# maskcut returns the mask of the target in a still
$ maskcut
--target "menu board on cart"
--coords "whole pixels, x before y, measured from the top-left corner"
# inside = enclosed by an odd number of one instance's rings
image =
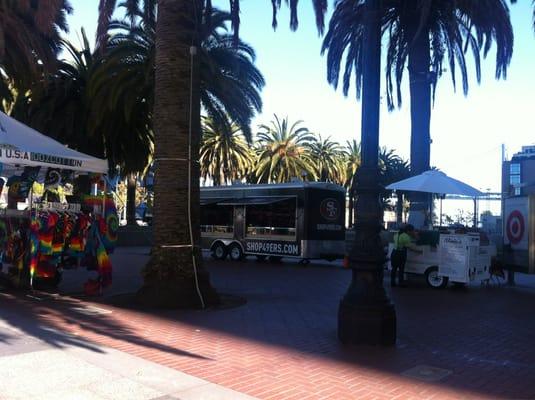
[[[470,256],[473,252],[470,251],[471,248],[479,246],[479,237],[471,235],[451,234],[441,234],[440,239],[440,252],[439,275],[446,276],[452,281],[465,283],[469,282],[470,278],[469,274]]]

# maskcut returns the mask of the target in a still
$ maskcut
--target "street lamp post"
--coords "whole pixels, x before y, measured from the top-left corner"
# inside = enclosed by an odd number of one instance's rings
[[[338,337],[342,343],[353,344],[371,344],[394,345],[396,338],[396,316],[394,307],[387,296],[383,284],[383,266],[386,259],[380,235],[383,213],[380,201],[380,191],[378,161],[379,145],[380,79],[381,41],[380,12],[381,0],[368,0],[366,5],[368,14],[366,18],[368,22],[364,39],[367,46],[364,54],[361,139],[361,164],[355,177],[357,201],[355,208],[355,239],[349,257],[349,265],[352,270],[352,279],[350,285],[339,306],[338,319]]]

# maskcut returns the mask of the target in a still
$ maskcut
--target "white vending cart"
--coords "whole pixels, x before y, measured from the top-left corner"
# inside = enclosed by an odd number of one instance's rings
[[[411,274],[424,275],[428,285],[433,288],[445,288],[449,282],[460,284],[485,281],[490,278],[491,258],[496,255],[496,247],[491,244],[481,244],[480,233],[473,233],[461,234],[450,232],[440,234],[437,246],[425,245],[418,246],[424,254],[408,251],[405,273]],[[389,254],[391,254],[393,243],[389,243]],[[390,262],[387,268],[391,268]]]

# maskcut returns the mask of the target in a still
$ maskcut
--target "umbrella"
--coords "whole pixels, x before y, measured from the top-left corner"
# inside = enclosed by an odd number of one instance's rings
[[[441,195],[452,194],[476,198],[484,195],[482,192],[471,186],[448,176],[443,172],[435,170],[429,170],[419,175],[400,181],[390,184],[385,188],[390,190],[411,191],[423,192],[439,194]],[[440,226],[442,223],[442,195],[440,201]]]
[[[441,194],[453,194],[471,197],[477,197],[485,195],[473,187],[451,177],[440,171],[434,170],[430,170],[416,176],[390,184],[385,188],[391,190],[414,191]]]

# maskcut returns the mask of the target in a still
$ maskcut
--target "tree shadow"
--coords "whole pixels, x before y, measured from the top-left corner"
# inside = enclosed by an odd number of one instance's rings
[[[246,305],[207,310],[132,310],[133,306],[109,297],[88,300],[93,304],[104,304],[120,313],[157,320],[157,324],[166,323],[168,329],[198,329],[222,337],[260,344],[285,359],[323,359],[336,364],[340,371],[366,371],[395,379],[402,379],[413,385],[425,384],[420,380],[403,376],[404,372],[418,365],[429,365],[448,370],[451,374],[439,382],[428,382],[435,387],[492,397],[527,398],[535,391],[535,382],[527,377],[535,374],[534,321],[529,317],[535,313],[535,292],[511,290],[501,287],[472,287],[465,290],[433,290],[425,287],[421,280],[411,280],[409,288],[388,289],[396,308],[398,323],[398,341],[394,348],[364,346],[352,347],[340,344],[336,333],[338,304],[349,284],[351,271],[312,265],[305,267],[287,263],[276,265],[251,261],[242,263],[205,261],[213,284],[220,292],[247,299]],[[67,308],[63,316],[70,323],[88,332],[90,337],[94,334],[178,355],[186,355],[200,361],[205,360],[226,362],[225,358],[211,358],[196,354],[190,343],[182,343],[179,351],[158,341],[166,342],[157,334],[148,340],[143,326],[123,325],[113,320],[113,316],[99,315],[88,316],[74,309],[85,303],[66,298],[63,307]],[[134,292],[137,288],[131,281],[133,264],[115,262],[114,286]],[[265,362],[274,362],[266,374],[270,375],[278,359],[267,354]],[[137,263],[143,264],[143,258],[136,254]],[[121,268],[129,269],[122,279]],[[243,368],[241,364],[233,367]]]
[[[206,360],[209,358],[197,354],[161,344],[140,336],[132,329],[122,324],[106,313],[108,311],[89,307],[77,300],[64,297],[50,295],[42,292],[37,292],[30,296],[21,292],[5,291],[0,294],[0,301],[9,306],[2,309],[0,313],[0,319],[12,329],[34,338],[56,348],[78,347],[100,353],[105,353],[97,343],[104,341],[115,340],[119,342],[124,342],[174,355]],[[7,334],[0,334],[0,340],[9,341],[11,337]],[[84,331],[84,335],[78,335],[67,332],[80,330]],[[88,340],[87,333],[94,337]]]
[[[311,265],[305,268],[297,265],[271,265],[252,262],[245,263],[207,262],[213,285],[221,292],[247,299],[247,303],[240,307],[199,311],[186,311],[138,310],[142,313],[173,322],[290,350],[298,354],[327,359],[345,365],[360,367],[397,377],[418,365],[436,366],[452,373],[442,381],[429,383],[435,386],[495,397],[525,397],[535,391],[535,383],[524,378],[528,374],[535,375],[535,348],[532,344],[535,325],[530,316],[535,314],[535,293],[508,290],[502,287],[471,287],[460,290],[454,288],[438,291],[426,287],[422,280],[411,280],[411,288],[395,288],[390,294],[396,306],[398,325],[398,340],[395,347],[389,348],[366,346],[351,347],[340,344],[336,333],[338,304],[350,281],[350,271]],[[424,382],[406,377],[408,381],[418,384]],[[131,305],[115,304],[130,309]]]

